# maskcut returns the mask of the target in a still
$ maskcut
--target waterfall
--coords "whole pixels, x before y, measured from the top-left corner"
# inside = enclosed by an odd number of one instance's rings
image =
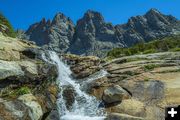
[[[71,75],[72,75],[72,73],[68,65],[65,64],[54,51],[49,51],[49,54],[50,60],[48,60],[46,56],[44,55],[43,54],[43,58],[45,61],[52,61],[50,62],[56,64],[58,71],[58,77],[57,79],[60,90],[59,97],[57,103],[58,108],[60,116],[60,120],[104,120],[105,118],[105,116],[103,108],[98,108],[100,101],[96,100],[96,98],[87,94],[87,93],[82,90],[82,88],[81,84],[76,81],[78,80],[73,79]],[[71,86],[76,94],[75,95],[74,99],[75,99],[71,109],[68,109],[66,105],[66,101],[63,95],[63,93],[65,89],[67,86]],[[102,71],[99,74],[94,76],[87,79],[87,83],[92,81],[96,79],[100,78],[106,75],[106,72]],[[85,84],[87,84],[86,83],[82,83]]]

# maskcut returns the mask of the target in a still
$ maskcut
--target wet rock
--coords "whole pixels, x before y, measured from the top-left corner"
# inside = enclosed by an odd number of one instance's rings
[[[59,89],[57,85],[55,84],[53,85],[49,85],[46,91],[45,92],[45,96],[47,96],[47,100],[48,98],[47,103],[50,105],[51,103],[51,106],[48,107],[51,109],[55,106],[56,106],[55,103],[56,105],[56,101],[58,97]]]
[[[62,89],[64,89],[63,92],[63,96],[66,101],[66,105],[67,109],[70,109],[72,106],[75,100],[75,94],[76,94],[74,90],[71,86],[66,86]]]
[[[37,67],[38,71],[38,75],[36,80],[40,81],[38,82],[54,83],[56,79],[58,74],[57,69],[57,68],[54,64],[50,64],[40,61],[40,63],[38,63],[38,69]]]
[[[38,101],[38,102],[41,106],[44,114],[47,113],[48,113],[56,107],[56,102],[58,98],[59,89],[57,85],[55,84],[51,84],[45,87],[40,88],[42,89],[41,92],[42,90],[41,94],[38,92],[37,91],[35,95]]]
[[[59,120],[59,115],[58,110],[52,110],[45,120]]]
[[[131,97],[128,92],[124,90],[124,89],[117,85],[112,85],[114,86],[108,87],[108,88],[104,90],[102,98],[104,102],[108,104],[113,103],[120,102],[124,99],[129,99]]]

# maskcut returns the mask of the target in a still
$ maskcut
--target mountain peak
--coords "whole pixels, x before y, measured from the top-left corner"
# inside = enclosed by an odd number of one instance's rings
[[[156,8],[152,8],[147,12],[154,13],[160,13]]]
[[[55,15],[54,19],[55,18],[66,18],[66,17],[63,13],[59,12]]]
[[[150,9],[145,15],[146,16],[158,15],[162,15],[163,14],[156,9],[154,8]]]
[[[84,18],[92,19],[103,20],[104,22],[104,19],[102,15],[100,15],[102,14],[96,11],[90,10],[89,10],[84,14]]]
[[[57,24],[68,21],[72,21],[62,13],[60,12],[58,12],[55,16],[52,21],[52,25],[53,24],[59,25]]]
[[[46,20],[47,19],[43,18],[42,19],[40,22],[40,24],[45,25],[46,24]]]
[[[99,12],[92,10],[88,9],[90,10],[87,10],[85,14],[101,14]]]

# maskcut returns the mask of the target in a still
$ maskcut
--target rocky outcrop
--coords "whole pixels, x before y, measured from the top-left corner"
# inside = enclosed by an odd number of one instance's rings
[[[25,34],[26,34],[26,39],[28,39],[37,43],[37,45],[42,46],[47,49],[49,49],[53,50],[57,52],[67,52],[68,49],[73,38],[74,30],[74,26],[71,20],[63,14],[61,13],[57,13],[53,19],[52,21],[43,19],[38,23],[36,23],[30,26],[28,30],[27,30]]]
[[[75,101],[75,94],[76,96],[75,90],[71,87],[73,86],[69,86],[65,87],[63,92],[63,96],[66,101],[67,110],[68,109],[70,109],[73,105],[73,104]]]
[[[102,67],[100,66],[101,60],[97,57],[93,56],[83,57],[75,55],[67,54],[68,55],[64,55],[64,59],[66,60],[67,64],[69,64],[73,73],[73,76],[78,79],[82,79],[91,75],[95,73],[101,69]]]
[[[9,62],[3,61],[1,59],[0,64],[0,70],[1,68],[0,75],[0,79],[5,79],[12,76],[18,76],[19,77],[24,75],[24,73],[21,68],[17,63],[13,62]]]
[[[180,89],[178,80],[180,75],[179,71],[180,59],[179,60],[180,52],[163,52],[165,53],[160,53],[141,55],[137,55],[118,58],[104,64],[104,62],[102,66],[108,71],[109,75],[105,77],[96,80],[92,82],[89,86],[91,86],[89,92],[101,100],[104,100],[104,93],[106,93],[111,100],[114,100],[113,94],[112,90],[107,90],[114,86],[119,86],[124,92],[129,94],[130,97],[126,97],[126,99],[117,99],[122,102],[114,104],[105,105],[106,109],[108,113],[107,120],[115,119],[120,120],[133,119],[131,120],[148,119],[154,119],[159,120],[164,119],[165,115],[165,107],[170,106],[175,106],[180,104],[179,101],[180,96],[178,95]],[[122,92],[118,91],[115,98]],[[103,101],[106,102],[108,101]]]
[[[122,104],[119,104],[116,106],[108,110],[113,113],[114,112],[123,114],[127,114],[132,116],[145,117],[146,115],[145,111],[146,111],[144,103],[141,102],[134,99],[128,99],[124,100],[120,103]]]
[[[0,54],[0,69],[0,110],[0,119],[5,120],[19,119],[34,120],[44,119],[49,116],[52,111],[56,109],[56,103],[58,92],[58,88],[56,85],[57,70],[55,65],[48,63],[43,61],[41,55],[44,51],[36,46],[30,42],[4,36],[0,35]]]
[[[104,57],[108,51],[114,48],[121,47],[128,47],[140,42],[147,42],[156,39],[169,36],[174,34],[178,34],[180,31],[180,22],[174,17],[170,15],[164,15],[155,9],[150,9],[145,15],[139,16],[131,17],[126,24],[116,25],[115,26],[110,23],[107,23],[99,12],[88,10],[81,19],[77,23],[75,27],[71,20],[61,13],[58,13],[54,18],[52,22],[50,20],[46,21],[44,18],[41,22],[31,25],[26,32],[27,38],[32,41],[35,41],[38,45],[43,46],[46,48],[51,49],[58,52],[70,52],[74,54],[83,55],[93,55],[101,57]]]

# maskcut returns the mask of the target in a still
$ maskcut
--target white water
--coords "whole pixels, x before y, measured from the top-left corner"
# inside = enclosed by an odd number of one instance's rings
[[[62,61],[55,52],[50,51],[49,53],[51,61],[55,64],[57,65],[58,71],[58,77],[57,79],[59,86],[61,92],[59,93],[58,106],[60,116],[60,120],[104,120],[105,116],[103,108],[98,108],[100,102],[96,100],[96,98],[87,94],[83,91],[81,90],[81,86],[80,84],[75,81],[77,80],[72,79],[71,75],[72,73],[69,67],[65,64]],[[69,111],[66,106],[66,101],[63,97],[63,93],[64,89],[68,84],[68,86],[70,85],[74,90],[76,94],[75,97],[75,101],[72,107]],[[91,77],[87,79],[87,83],[92,82],[95,79],[103,77],[107,73],[103,71],[99,74],[93,77]],[[48,61],[48,58],[47,60],[44,54],[43,56],[44,60]],[[85,84],[87,84],[86,83],[82,83]]]

